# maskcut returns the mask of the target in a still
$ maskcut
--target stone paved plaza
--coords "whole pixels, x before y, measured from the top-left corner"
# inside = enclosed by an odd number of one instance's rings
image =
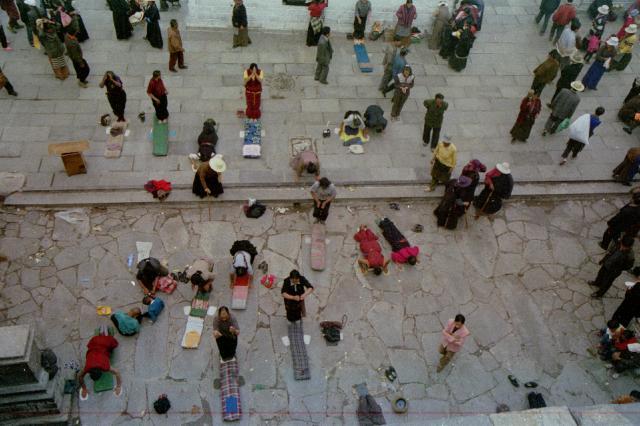
[[[0,264],[0,324],[29,323],[36,325],[39,346],[55,349],[61,366],[71,361],[84,362],[85,346],[96,326],[111,322],[96,315],[96,306],[107,305],[119,310],[139,305],[142,295],[125,264],[137,241],[153,242],[151,254],[179,270],[204,254],[216,260],[212,305],[229,304],[228,272],[229,248],[235,239],[249,238],[260,250],[256,264],[263,260],[280,280],[297,267],[317,288],[308,301],[305,331],[310,337],[311,381],[294,382],[289,353],[280,340],[286,333],[286,319],[279,287],[269,290],[256,283],[251,291],[247,310],[235,312],[241,328],[238,356],[241,373],[248,383],[240,390],[245,414],[241,424],[356,424],[353,384],[365,382],[382,405],[389,424],[412,422],[418,424],[448,416],[494,412],[497,403],[507,403],[513,411],[527,408],[525,388],[513,389],[506,376],[513,373],[521,383],[534,380],[550,406],[581,406],[605,403],[636,386],[632,377],[611,378],[603,363],[588,355],[586,349],[596,341],[595,331],[604,324],[622,298],[625,276],[620,278],[602,301],[590,299],[586,280],[594,276],[602,253],[596,244],[607,219],[626,199],[548,202],[510,202],[497,218],[463,221],[455,232],[438,229],[431,214],[434,203],[402,204],[398,213],[384,204],[336,204],[328,221],[328,266],[322,273],[309,270],[310,211],[292,209],[281,215],[271,207],[261,219],[240,218],[240,205],[222,202],[208,207],[87,208],[74,226],[55,216],[53,210],[4,208],[0,214],[0,252],[10,259]],[[161,295],[168,305],[155,325],[145,321],[138,337],[120,337],[113,365],[124,377],[123,395],[117,399],[108,391],[79,404],[79,416],[84,424],[220,424],[219,394],[211,385],[218,372],[218,352],[211,338],[211,319],[207,319],[203,340],[198,350],[182,350],[180,343],[186,321],[183,310],[193,296],[190,285],[181,284],[173,295]],[[358,250],[352,236],[360,222],[375,227],[374,218],[389,215],[412,243],[421,246],[420,263],[415,267],[392,266],[388,276],[363,276],[354,269]],[[466,316],[471,335],[464,348],[441,374],[435,373],[441,326],[460,311]],[[411,402],[407,416],[393,415],[378,367],[391,364],[397,369],[402,389]],[[319,320],[340,320],[344,313],[348,318],[343,341],[336,347],[326,347],[318,328]],[[152,414],[152,403],[160,393],[167,393],[173,405],[168,417]],[[409,231],[417,222],[425,226],[422,234]],[[74,371],[64,367],[60,373],[71,377]],[[386,241],[382,251],[390,253]]]
[[[544,107],[528,144],[510,144],[509,129],[515,120],[519,103],[532,81],[532,70],[544,59],[551,45],[538,35],[532,19],[538,5],[524,0],[498,0],[487,3],[483,26],[464,72],[456,73],[434,52],[428,50],[425,42],[413,46],[408,59],[416,75],[416,84],[398,122],[391,122],[385,135],[374,135],[363,156],[349,155],[336,136],[323,140],[320,133],[328,121],[332,129],[348,109],[364,110],[370,104],[380,104],[388,116],[391,106],[376,90],[381,74],[383,40],[367,43],[374,69],[372,75],[358,72],[350,41],[337,32],[333,38],[335,53],[327,87],[313,81],[315,49],[304,46],[304,32],[252,32],[253,45],[243,49],[231,49],[231,30],[202,30],[182,28],[189,69],[174,75],[167,70],[168,52],[151,48],[143,38],[145,28],[138,28],[130,41],[116,41],[110,14],[103,0],[86,0],[78,4],[92,38],[82,46],[92,70],[89,89],[79,88],[73,75],[62,83],[54,78],[45,55],[28,47],[24,31],[8,35],[16,51],[0,53],[0,64],[20,95],[17,99],[0,93],[0,170],[27,173],[26,189],[139,188],[150,178],[164,178],[179,186],[188,186],[194,177],[185,154],[195,151],[196,139],[205,118],[214,117],[220,124],[219,150],[230,163],[224,179],[230,185],[292,183],[294,174],[288,169],[288,138],[303,135],[318,138],[318,148],[325,173],[338,183],[411,182],[428,180],[429,152],[422,146],[423,100],[441,91],[450,104],[442,131],[451,135],[459,150],[458,170],[471,156],[492,164],[498,161],[510,161],[517,181],[608,180],[612,169],[638,137],[625,134],[615,115],[640,66],[635,58],[626,71],[606,74],[597,91],[584,93],[577,113],[591,112],[600,104],[608,110],[590,145],[576,160],[561,168],[556,165],[567,138],[566,133],[544,139],[539,135],[550,110]],[[267,74],[263,97],[263,120],[266,131],[262,160],[242,159],[239,133],[243,124],[234,113],[246,105],[242,93],[242,70],[252,62],[258,62]],[[131,134],[126,140],[120,159],[103,158],[106,134],[98,122],[101,115],[110,111],[104,92],[96,86],[104,72],[110,68],[122,77],[128,94],[127,116],[131,121]],[[162,69],[169,92],[170,126],[176,133],[167,157],[153,157],[147,136],[151,120],[142,125],[135,116],[144,110],[150,118],[153,109],[145,91],[148,79],[154,69]],[[92,144],[87,154],[88,176],[66,177],[59,158],[47,156],[47,143],[88,138]],[[162,14],[163,35],[171,17],[183,23],[189,5],[185,0],[183,7]],[[431,10],[419,10],[418,26],[423,28]],[[555,88],[549,86],[542,95],[546,104]],[[607,24],[607,33],[618,29],[620,22]],[[587,16],[581,17],[587,29]]]

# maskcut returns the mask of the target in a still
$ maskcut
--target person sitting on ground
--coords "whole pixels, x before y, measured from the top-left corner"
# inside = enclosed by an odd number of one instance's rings
[[[602,360],[609,360],[611,357],[611,355],[614,351],[615,344],[620,338],[625,330],[625,328],[616,320],[612,319],[607,322],[607,327],[601,331],[601,336],[600,343],[598,349],[598,354]]]
[[[616,373],[620,373],[629,369],[635,369],[640,367],[640,345],[631,330],[625,330],[615,347],[615,351],[611,354],[611,362]],[[617,379],[617,375],[613,377]]]
[[[85,400],[88,396],[88,391],[83,377],[87,374],[95,381],[99,380],[104,372],[110,372],[116,377],[116,386],[114,390],[116,396],[120,396],[122,389],[122,383],[120,374],[116,370],[111,368],[110,361],[110,357],[113,350],[118,346],[118,342],[114,337],[109,335],[106,327],[103,327],[100,334],[91,338],[87,344],[87,351],[85,359],[85,367],[78,375],[78,383],[81,389],[81,397]]]
[[[347,111],[340,126],[339,134],[344,146],[348,146],[356,144],[359,145],[369,140],[368,132],[365,125],[362,115],[357,111]]]
[[[419,262],[418,257],[420,251],[418,246],[412,246],[391,220],[387,218],[383,218],[377,225],[382,229],[383,235],[392,248],[391,259],[397,263],[407,263],[411,265],[414,265]]]
[[[169,274],[169,270],[155,258],[151,257],[141,260],[137,265],[137,271],[136,279],[138,280],[145,295],[150,294],[154,294],[157,290],[157,283],[156,278],[170,275]]]
[[[147,310],[148,311],[141,316],[149,318],[153,322],[155,322],[160,314],[164,308],[165,304],[161,298],[151,294],[144,296],[142,303],[147,306],[148,306]]]
[[[197,259],[186,271],[186,276],[190,281],[192,285],[192,290],[198,289],[199,292],[205,292],[207,293],[211,291],[215,276],[213,273],[214,262],[210,259]]]
[[[382,253],[382,249],[378,241],[378,237],[365,225],[360,225],[358,232],[354,235],[354,239],[359,243],[359,247],[363,255],[363,257],[357,260],[359,266],[362,272],[365,274],[372,268],[375,275],[379,275],[383,272],[388,274],[388,266],[390,259],[385,259]]]
[[[116,310],[110,318],[119,333],[124,336],[131,336],[137,334],[143,317],[140,308],[132,308],[126,313],[120,310]]]
[[[366,128],[373,129],[378,133],[384,132],[387,125],[387,121],[384,117],[384,112],[380,106],[376,105],[371,105],[367,107],[364,115],[365,123]]]
[[[220,357],[223,362],[231,360],[235,358],[239,332],[240,332],[238,324],[235,318],[230,314],[229,309],[225,306],[221,306],[213,320],[213,335],[219,350]]]
[[[301,152],[291,159],[290,164],[291,168],[296,172],[296,176],[299,178],[302,174],[305,171],[310,174],[315,176],[319,176],[320,166],[318,156],[313,150],[309,149]]]
[[[254,260],[257,255],[257,250],[249,240],[239,240],[234,242],[230,251],[233,259],[230,274],[230,287],[232,288],[236,285],[246,285],[251,286],[253,278],[253,270],[252,265]]]

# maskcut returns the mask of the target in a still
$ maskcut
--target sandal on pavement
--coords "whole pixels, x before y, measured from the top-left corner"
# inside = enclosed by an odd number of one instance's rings
[[[517,379],[513,375],[509,375],[508,378],[508,379],[514,387],[519,387],[519,383]]]
[[[220,389],[221,387],[221,382],[219,378],[215,378],[217,379],[214,379],[213,384],[214,389]]]
[[[394,367],[392,366],[391,366],[386,370],[385,371],[385,375],[389,381],[393,382],[397,377],[397,373]]]
[[[535,382],[531,381],[524,384],[525,389],[526,388],[535,388],[539,385]]]

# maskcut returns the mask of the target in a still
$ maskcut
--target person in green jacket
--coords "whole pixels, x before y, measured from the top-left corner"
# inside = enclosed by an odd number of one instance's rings
[[[54,73],[55,77],[61,80],[65,80],[68,77],[69,73],[64,56],[65,52],[65,47],[58,37],[57,32],[58,27],[56,23],[47,19],[41,18],[36,21],[40,41],[48,57]]]
[[[126,313],[117,309],[110,318],[114,325],[121,335],[126,336],[132,336],[139,332],[141,322],[143,317],[140,308],[132,308]]]
[[[329,69],[329,65],[333,54],[333,50],[329,39],[330,33],[330,27],[323,27],[318,44],[316,58],[317,65],[315,73],[315,80],[323,84],[328,84],[327,79]]]
[[[545,34],[548,24],[549,20],[553,13],[560,5],[560,0],[542,0],[540,5],[539,12],[535,19],[536,24],[539,24],[542,19],[543,21],[542,27],[540,30],[540,34],[541,36]]]
[[[90,72],[90,68],[83,56],[83,53],[77,37],[77,31],[73,32],[74,33],[68,32],[65,36],[65,45],[67,53],[73,64],[77,77],[79,86],[86,88],[88,85],[87,78]]]
[[[444,112],[448,109],[448,103],[444,101],[444,95],[437,93],[434,99],[425,100],[423,104],[426,109],[425,120],[423,131],[423,146],[431,145],[431,151],[435,150],[440,137],[440,133],[442,125]]]

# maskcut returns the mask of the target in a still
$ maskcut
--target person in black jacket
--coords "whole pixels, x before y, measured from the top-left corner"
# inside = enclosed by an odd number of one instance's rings
[[[612,241],[618,241],[622,232],[633,237],[637,235],[640,225],[640,193],[634,193],[632,197],[632,201],[621,208],[620,211],[607,222],[608,227],[604,233],[599,246],[606,251],[609,247]]]
[[[635,277],[636,284],[626,290],[623,300],[614,313],[611,319],[617,321],[626,328],[634,317],[640,316],[640,267],[634,267],[632,273]]]
[[[239,47],[245,47],[252,42],[251,41],[248,35],[248,23],[246,9],[243,3],[243,0],[234,0],[234,4],[232,14],[232,24],[234,28],[233,48]]]
[[[625,235],[618,244],[611,248],[599,263],[601,267],[595,280],[587,283],[599,289],[590,295],[593,298],[601,298],[608,290],[612,285],[615,280],[624,270],[628,270],[632,268],[634,263],[634,255],[632,249],[634,238],[630,236]]]

